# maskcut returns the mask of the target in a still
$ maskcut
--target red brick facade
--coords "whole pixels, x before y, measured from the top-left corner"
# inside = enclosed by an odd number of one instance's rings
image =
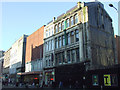
[[[44,35],[44,26],[43,26],[29,36],[27,37],[26,48],[26,52],[25,63],[30,62],[30,61],[43,58],[43,47],[44,39],[43,41]]]

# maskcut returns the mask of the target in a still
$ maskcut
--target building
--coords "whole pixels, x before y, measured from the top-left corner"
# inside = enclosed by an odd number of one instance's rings
[[[4,56],[4,51],[2,50],[0,50],[0,89],[2,89],[2,76],[3,68]]]
[[[50,38],[54,38],[54,44],[55,46],[53,51],[55,52],[53,53],[54,59],[54,63],[52,67],[54,70],[53,75],[55,75],[55,79],[57,86],[61,80],[65,85],[63,86],[70,86],[67,84],[71,83],[73,85],[77,80],[79,83],[81,88],[85,84],[81,82],[84,82],[85,77],[85,72],[89,70],[103,69],[107,67],[109,67],[115,64],[117,64],[117,60],[115,54],[115,44],[114,33],[112,24],[112,20],[111,18],[104,8],[103,4],[99,2],[92,2],[84,3],[78,2],[76,6],[72,8],[65,13],[61,15],[53,22],[54,26],[54,35],[52,35],[49,39],[45,39],[45,41],[49,40]],[[47,66],[46,64],[46,67],[50,66],[46,59],[44,59],[44,62],[49,65]],[[47,52],[46,55],[48,54],[50,56],[50,52]],[[48,57],[48,60],[52,59],[50,58],[52,57]],[[49,47],[49,43],[48,46],[45,48]]]
[[[118,34],[120,37],[120,0],[118,3]]]
[[[39,84],[40,79],[43,79],[40,77],[39,79],[39,76],[42,76],[43,64],[43,47],[44,39],[43,41],[44,35],[44,26],[43,26],[36,31],[27,37],[26,51],[25,64],[25,72],[21,74],[24,76],[24,82],[29,82],[31,85],[34,81],[35,84]]]
[[[0,50],[0,57],[3,57],[4,56],[4,52],[6,51]]]
[[[10,61],[9,74],[10,80],[15,83],[17,82],[21,82],[23,80],[22,77],[17,74],[18,73],[26,71],[25,70],[25,54],[26,50],[25,52],[26,46],[26,41],[27,35],[24,35],[21,37],[16,41],[15,42],[11,47],[10,56]]]
[[[55,16],[52,21],[51,21],[45,26],[44,31],[44,52],[43,56],[44,64],[44,78],[43,78],[45,82],[46,85],[48,85],[49,81],[50,81],[52,80],[50,79],[55,80],[54,77],[55,79],[54,72],[54,67],[53,69],[54,63],[54,23],[53,23],[55,20]]]
[[[8,81],[9,76],[9,72],[10,62],[10,54],[11,48],[9,48],[6,52],[5,50],[4,57],[3,70],[3,77],[5,81]]]

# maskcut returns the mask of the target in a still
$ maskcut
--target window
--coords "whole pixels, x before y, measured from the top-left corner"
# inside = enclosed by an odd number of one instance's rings
[[[48,42],[46,42],[46,51],[48,51]]]
[[[59,26],[55,25],[55,30],[56,34],[58,31],[58,27]]]
[[[62,46],[65,46],[65,36],[63,34],[62,39]]]
[[[52,36],[54,31],[53,28],[53,27],[51,28],[52,32]]]
[[[51,49],[51,39],[49,42],[49,52]]]
[[[53,65],[54,61],[53,63],[54,59],[53,52],[51,55],[51,63],[52,67]]]
[[[50,60],[51,62],[50,58],[48,63],[50,67],[51,66],[50,63],[51,63]]]
[[[71,62],[70,59],[70,51],[67,51],[67,61],[70,62]]]
[[[114,86],[118,86],[118,81],[117,74],[111,74],[111,85]]]
[[[64,21],[62,21],[62,30],[64,30]]]
[[[58,27],[59,25],[59,31],[61,31],[61,24],[59,22]]]
[[[58,56],[59,64],[61,64],[61,53],[59,53]]]
[[[46,37],[48,37],[48,29],[46,32]]]
[[[58,48],[58,41],[56,37],[55,40],[55,48]]]
[[[79,58],[79,48],[77,48],[76,51],[76,61],[79,62],[80,61]]]
[[[75,24],[79,23],[78,22],[78,14],[76,14],[75,17]]]
[[[99,85],[98,80],[98,75],[92,75],[92,80],[93,86],[98,86]]]
[[[65,60],[64,56],[64,52],[60,53],[62,54],[62,60],[64,64],[65,62],[64,58]]]
[[[52,51],[54,48],[54,41],[53,40],[51,41]]]
[[[46,59],[46,66],[48,65],[47,62],[48,63]]]
[[[50,33],[51,31],[49,28],[49,36],[52,34]]]
[[[68,29],[69,25],[69,19],[67,19],[67,24],[66,26]]]
[[[58,42],[59,40],[59,48],[60,48],[62,43],[61,42],[61,37],[60,35]]]
[[[72,30],[71,35],[71,43],[74,43],[74,32]]]
[[[67,44],[70,45],[70,33],[68,33],[67,36]]]
[[[75,62],[75,50],[72,50],[71,52],[72,58],[72,62]]]
[[[56,53],[55,56],[56,66],[58,63],[58,55]]]
[[[79,41],[79,30],[76,30],[75,32],[75,36],[76,42]]]
[[[71,22],[71,26],[74,25],[73,17],[71,17],[70,20]]]

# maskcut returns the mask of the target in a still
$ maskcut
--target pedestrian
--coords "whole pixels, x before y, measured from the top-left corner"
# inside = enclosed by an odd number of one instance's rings
[[[70,78],[69,81],[69,88],[72,88],[72,82]]]
[[[42,87],[43,88],[45,84],[45,83],[43,80]]]
[[[59,88],[63,88],[63,82],[61,80],[59,83]]]
[[[75,83],[75,88],[78,89],[79,88],[79,84],[77,80]]]

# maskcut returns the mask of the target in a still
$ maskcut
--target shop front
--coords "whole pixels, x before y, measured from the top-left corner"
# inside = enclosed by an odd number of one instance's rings
[[[44,70],[44,79],[45,85],[46,87],[50,87],[55,80],[55,74],[54,69],[50,69],[48,70]]]
[[[18,75],[22,76],[24,78],[23,81],[24,79],[23,83],[26,83],[30,85],[33,85],[34,82],[34,85],[40,85],[40,84],[42,81],[42,77],[40,76],[44,76],[41,74],[43,74],[41,70],[41,72],[39,71],[33,71],[35,72],[30,72],[18,73]]]

